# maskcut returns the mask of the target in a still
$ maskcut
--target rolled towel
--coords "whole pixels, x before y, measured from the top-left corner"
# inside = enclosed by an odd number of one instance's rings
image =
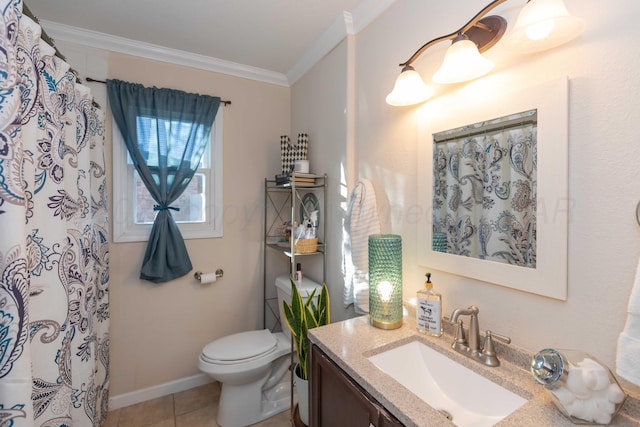
[[[588,422],[595,422],[599,424],[607,424],[611,421],[616,409],[615,403],[609,400],[609,388],[592,392],[590,397],[587,399],[576,399],[567,406],[565,408],[569,415]]]
[[[582,370],[581,368],[573,366],[569,366],[567,379],[566,384],[567,388],[575,394],[578,399],[588,399],[591,394],[591,390],[588,389],[583,379]]]
[[[587,403],[587,401],[579,399],[575,399],[569,406],[565,408],[569,415],[587,421],[591,421],[590,413]]]
[[[609,401],[606,395],[599,396],[595,399],[592,398],[592,400],[595,405],[596,411],[595,415],[600,414],[605,414],[611,417],[615,411],[615,404]]]
[[[601,413],[596,413],[592,421],[594,421],[598,424],[601,424],[606,425],[610,423],[612,418],[612,414],[608,414],[603,412]]]
[[[611,383],[607,390],[607,397],[609,401],[615,404],[618,404],[622,402],[625,398],[625,394],[618,384],[616,383]]]
[[[588,389],[596,391],[606,389],[611,383],[607,369],[594,360],[589,358],[586,358],[578,364],[578,365],[582,371],[582,378],[584,383]]]
[[[574,411],[572,415],[585,421],[592,422],[598,419],[604,419],[608,418],[610,421],[613,411],[611,408],[605,406],[603,402],[610,403],[604,398],[600,397],[600,398],[592,396],[591,398],[584,400],[577,399],[572,407]]]
[[[562,405],[563,407],[567,408],[576,398],[575,394],[567,388],[563,386],[555,388],[551,391]]]

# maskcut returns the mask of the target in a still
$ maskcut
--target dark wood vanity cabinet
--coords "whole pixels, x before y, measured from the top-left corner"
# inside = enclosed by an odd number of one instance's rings
[[[357,384],[323,352],[317,346],[313,345],[311,358],[310,397],[310,427],[399,427],[404,426],[396,418],[382,407],[376,400]]]

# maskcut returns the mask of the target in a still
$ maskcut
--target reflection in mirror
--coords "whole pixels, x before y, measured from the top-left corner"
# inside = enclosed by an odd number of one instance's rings
[[[419,112],[425,119],[420,121],[421,142],[418,153],[418,202],[424,213],[417,225],[418,253],[419,264],[430,271],[437,270],[474,280],[469,284],[475,284],[480,281],[561,300],[567,299],[568,228],[570,202],[568,188],[568,81],[566,76],[506,92],[501,81],[482,81],[474,90],[453,92],[426,104]],[[462,256],[434,250],[433,239],[434,163],[433,135],[448,129],[457,129],[461,126],[501,117],[509,117],[518,112],[527,112],[536,110],[535,138],[536,144],[529,160],[520,160],[509,153],[506,158],[524,162],[532,161],[522,169],[529,172],[535,163],[537,180],[530,196],[533,204],[537,205],[535,227],[528,231],[535,239],[535,268],[527,267],[469,256]],[[523,180],[520,173],[509,180]],[[511,187],[511,200],[517,190]],[[488,247],[485,253],[491,253],[492,249]],[[481,156],[488,157],[483,150]]]
[[[537,108],[526,111],[433,134],[433,222],[432,249],[436,251],[536,269],[536,247],[537,229],[536,225],[537,191]]]

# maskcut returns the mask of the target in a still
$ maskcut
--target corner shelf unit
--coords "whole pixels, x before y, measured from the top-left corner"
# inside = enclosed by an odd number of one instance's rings
[[[320,283],[326,281],[326,228],[325,223],[327,216],[326,189],[327,185],[327,175],[303,174],[303,178],[313,178],[313,182],[296,183],[294,178],[302,176],[293,172],[292,177],[292,182],[284,184],[277,184],[275,180],[265,179],[264,196],[264,230],[263,243],[265,247],[263,254],[263,293],[264,297],[263,326],[273,332],[279,330],[283,327],[277,302],[277,297],[273,288],[269,291],[273,284],[268,278],[268,268],[267,251],[278,253],[289,260],[289,274],[294,278],[297,263],[300,257],[322,257],[322,275]],[[290,224],[292,232],[298,224],[302,223],[303,217],[308,217],[311,210],[318,210],[318,226],[316,233],[318,240],[317,251],[308,253],[295,252],[295,240],[290,237],[288,242],[283,241],[283,229]]]

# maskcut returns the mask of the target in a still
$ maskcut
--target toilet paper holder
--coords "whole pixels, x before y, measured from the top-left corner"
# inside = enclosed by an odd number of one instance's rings
[[[199,281],[200,281],[202,276],[204,273],[200,271],[196,271],[194,274],[194,278]],[[216,278],[220,278],[223,277],[224,273],[222,269],[217,269],[215,272]]]

